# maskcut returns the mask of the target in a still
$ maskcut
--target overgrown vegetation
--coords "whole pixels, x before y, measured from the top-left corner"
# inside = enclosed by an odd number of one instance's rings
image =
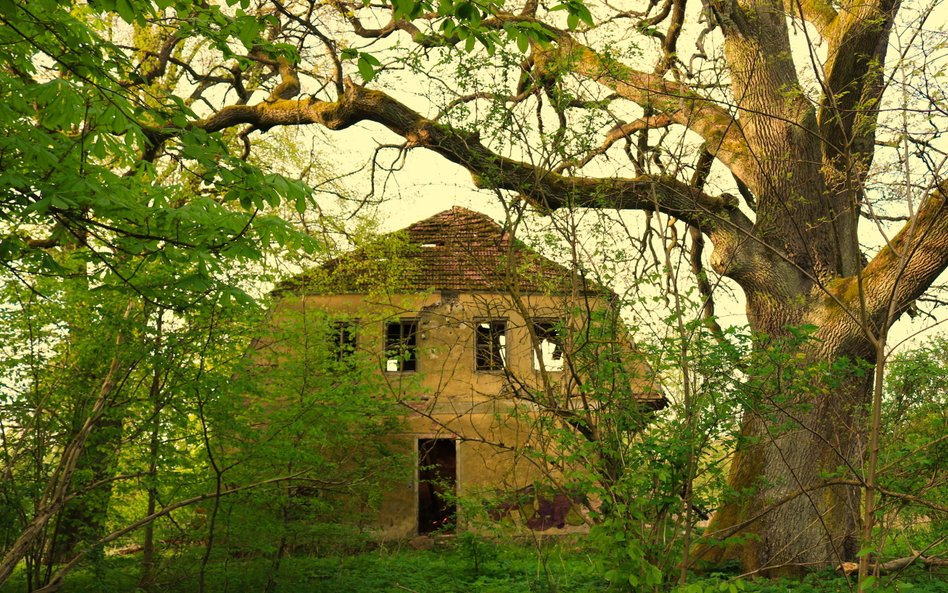
[[[465,1],[319,2],[304,0],[0,0],[0,533],[2,586],[52,592],[74,573],[74,588],[210,591],[318,586],[442,590],[669,590],[738,592],[743,581],[693,580],[699,564],[774,576],[859,564],[858,588],[943,587],[898,563],[938,568],[945,561],[948,512],[947,341],[934,338],[915,351],[894,355],[889,332],[904,314],[931,304],[939,315],[938,278],[948,267],[948,183],[945,179],[945,32],[929,28],[937,4],[881,0],[704,2],[700,11],[680,0],[616,9],[608,2]],[[581,492],[589,509],[590,539],[574,548],[514,548],[469,536],[443,552],[344,554],[335,548],[360,543],[384,481],[406,469],[385,443],[397,419],[371,357],[339,359],[328,345],[337,320],[318,313],[267,319],[266,288],[278,275],[273,268],[303,252],[328,260],[328,232],[347,229],[320,198],[339,190],[321,169],[318,151],[278,145],[316,141],[276,130],[311,125],[341,131],[384,126],[365,181],[380,198],[379,171],[395,176],[411,149],[427,149],[460,166],[517,221],[530,208],[566,226],[571,262],[582,268],[586,238],[610,238],[603,226],[576,233],[570,222],[585,211],[609,211],[623,221],[624,247],[610,250],[602,284],[648,285],[657,293],[617,303],[613,318],[586,329],[570,361],[579,371],[565,401],[545,386],[517,396],[551,413],[533,418],[550,447],[529,454],[569,493]],[[649,307],[656,301],[663,330],[632,348],[615,350],[619,312]],[[639,354],[668,383],[671,406],[657,417],[633,404]],[[713,310],[723,285],[742,292],[749,328],[722,327]],[[365,280],[390,285],[403,270],[389,264],[387,245],[375,246]],[[423,83],[423,107],[404,103],[404,76]],[[622,217],[627,209],[646,213],[634,230]],[[378,155],[398,151],[389,168]]]
[[[604,576],[601,556],[583,540],[553,538],[530,541],[498,541],[476,537],[463,540],[442,540],[431,550],[415,550],[406,545],[361,550],[357,547],[338,553],[317,557],[302,555],[287,557],[275,573],[267,557],[220,557],[208,569],[206,591],[210,593],[247,593],[268,590],[277,593],[303,592],[312,593],[395,593],[408,591],[418,593],[607,593],[625,590]],[[833,572],[814,573],[801,580],[744,580],[735,573],[719,573],[692,576],[680,591],[684,593],[847,593],[852,590],[853,582]],[[74,593],[108,593],[134,590],[138,558],[129,555],[107,557],[85,565],[67,578],[66,587]],[[948,593],[948,579],[939,573],[913,568],[900,573],[896,579],[882,578],[879,584],[879,593]],[[188,593],[194,590],[196,557],[185,555],[156,575],[156,589],[168,593]],[[18,590],[16,584],[10,583],[0,591],[8,593]],[[630,590],[640,591],[648,589],[637,587]]]

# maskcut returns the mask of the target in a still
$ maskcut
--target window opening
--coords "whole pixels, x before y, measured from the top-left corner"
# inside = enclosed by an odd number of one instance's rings
[[[475,345],[476,371],[493,371],[502,370],[506,362],[506,321],[481,321],[476,323],[475,330]]]
[[[417,371],[417,319],[402,319],[397,321],[386,323],[385,349],[386,363],[385,370],[389,372]]]
[[[330,347],[332,354],[332,358],[337,361],[341,362],[353,354],[356,348],[356,327],[355,323],[348,321],[337,321],[332,324],[330,339]]]
[[[551,320],[534,322],[534,331],[537,342],[537,347],[534,351],[534,371],[544,368],[548,371],[560,372],[564,367],[564,355],[562,333],[562,322]]]

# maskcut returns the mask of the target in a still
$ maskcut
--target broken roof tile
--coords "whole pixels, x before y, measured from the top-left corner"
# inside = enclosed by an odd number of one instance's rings
[[[400,292],[411,292],[432,290],[543,293],[567,294],[573,291],[574,280],[579,291],[587,293],[612,294],[607,290],[586,281],[582,275],[540,255],[512,236],[509,231],[484,214],[456,206],[410,225],[401,231],[407,238],[408,246],[400,256],[404,264],[390,288]],[[365,283],[358,270],[371,274],[373,260],[370,249],[360,248],[323,264],[322,269],[334,276],[332,283],[335,292],[360,292]],[[287,284],[301,284],[299,280]]]

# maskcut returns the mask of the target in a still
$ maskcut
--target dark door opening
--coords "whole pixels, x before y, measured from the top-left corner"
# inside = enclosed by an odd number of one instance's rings
[[[418,439],[418,534],[437,532],[453,532],[455,528],[457,507],[456,502],[457,456],[454,439]]]

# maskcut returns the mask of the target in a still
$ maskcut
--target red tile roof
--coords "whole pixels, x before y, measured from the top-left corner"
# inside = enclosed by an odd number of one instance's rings
[[[407,246],[392,259],[399,259],[397,277],[391,278],[390,287],[400,292],[439,290],[466,292],[473,291],[565,294],[572,292],[574,278],[571,270],[540,255],[512,236],[509,231],[484,214],[456,206],[381,239],[402,233],[407,239]],[[353,251],[327,263],[322,268],[335,278],[330,282],[335,292],[361,292],[365,282],[364,275],[382,272],[371,265],[389,256],[387,251],[373,253],[371,246]],[[603,294],[611,294],[576,275],[575,279],[581,291]]]
[[[415,256],[418,260],[417,271],[407,282],[408,289],[432,289],[466,291],[484,291],[561,292],[569,285],[571,274],[570,270],[537,254],[519,241],[512,239],[511,234],[486,215],[459,207],[458,206],[411,225],[406,230],[410,243],[418,248]]]

